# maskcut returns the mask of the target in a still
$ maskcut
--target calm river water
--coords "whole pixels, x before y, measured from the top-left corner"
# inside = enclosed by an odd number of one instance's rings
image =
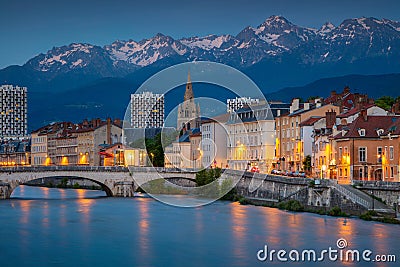
[[[400,258],[400,226],[369,222],[353,218],[343,219],[304,213],[292,213],[270,208],[240,205],[236,203],[218,201],[212,204],[197,208],[181,208],[168,206],[151,198],[106,198],[101,191],[55,189],[21,186],[14,191],[11,200],[0,200],[0,266],[33,266],[37,267],[58,266],[234,266],[268,266],[272,265],[299,266],[399,266]],[[286,258],[291,249],[301,252],[307,248],[319,252],[327,248],[337,249],[338,238],[344,238],[349,246],[345,249],[371,250],[373,254],[396,255],[397,263],[357,262],[329,261],[327,254],[323,262],[281,262],[275,256],[272,262],[268,260],[262,262],[257,259],[257,253],[267,245],[269,250],[287,250]]]

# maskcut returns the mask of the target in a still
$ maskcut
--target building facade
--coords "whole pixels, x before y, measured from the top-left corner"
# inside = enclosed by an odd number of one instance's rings
[[[131,128],[162,128],[164,123],[164,94],[154,94],[151,92],[144,92],[139,94],[131,94],[131,101],[130,105],[131,113]]]
[[[25,139],[21,140],[4,140],[0,142],[0,166],[22,166],[31,164],[31,144],[29,139]]]
[[[82,165],[99,166],[102,164],[99,145],[110,145],[121,142],[122,134],[121,122],[117,119],[113,121],[109,118],[105,121],[98,119],[94,119],[90,121],[86,120],[80,123],[76,124],[69,122],[59,122],[50,124],[32,132],[32,165]]]
[[[306,156],[311,156],[312,152],[312,145],[313,141],[312,136],[312,127],[308,123],[304,124],[304,123],[311,118],[323,117],[327,111],[333,111],[338,113],[340,108],[331,104],[323,105],[321,99],[314,100],[313,103],[300,103],[299,99],[294,99],[291,105],[289,113],[279,116],[275,118],[276,136],[276,165],[280,170],[297,171],[303,171],[303,162]]]
[[[335,160],[337,167],[337,178],[340,183],[351,183],[355,180],[362,180],[395,181],[398,177],[398,158],[394,158],[398,151],[398,146],[391,136],[389,139],[390,129],[400,118],[395,116],[368,116],[364,110],[357,119],[347,126],[343,126],[341,131],[334,137],[335,145]]]
[[[227,148],[228,132],[226,124],[229,118],[230,114],[226,113],[228,114],[223,114],[202,122],[201,129],[202,135],[201,148],[203,156],[202,157],[202,163],[205,168],[211,167],[228,168],[227,153]]]
[[[261,102],[256,105],[250,105],[236,111],[237,112],[231,114],[227,122],[228,135],[227,142],[227,151],[228,165],[230,169],[241,170],[249,170],[253,167],[257,167],[262,172],[269,172],[271,168],[275,153],[274,138],[274,119],[269,104],[265,102]]]
[[[3,139],[18,138],[20,139],[27,136],[27,88],[23,87],[8,85],[2,85],[0,88],[0,140]]]

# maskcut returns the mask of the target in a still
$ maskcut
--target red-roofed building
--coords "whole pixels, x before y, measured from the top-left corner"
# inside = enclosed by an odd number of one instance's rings
[[[343,92],[341,93],[337,93],[336,91],[332,91],[330,96],[324,99],[324,103],[327,105],[328,104],[332,104],[340,107],[340,113],[341,113],[345,112],[354,108],[356,108],[359,110],[364,106],[368,104],[373,104],[375,100],[368,98],[368,95],[364,94],[355,93],[351,93],[350,88],[346,86],[343,90]]]
[[[334,158],[337,168],[337,178],[340,183],[350,183],[355,180],[375,180],[398,181],[398,156],[396,161],[393,154],[398,154],[399,145],[392,144],[384,138],[389,134],[385,135],[394,124],[399,123],[400,117],[396,116],[368,116],[365,109],[360,114],[351,124],[342,127],[342,131],[333,137],[335,144]],[[390,159],[387,158],[390,153]]]

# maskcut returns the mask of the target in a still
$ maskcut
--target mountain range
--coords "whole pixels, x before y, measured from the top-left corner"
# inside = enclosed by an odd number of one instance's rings
[[[400,73],[400,23],[389,19],[363,18],[345,19],[338,27],[328,22],[317,29],[298,26],[281,16],[272,16],[256,27],[246,27],[236,35],[209,35],[202,37],[192,37],[176,39],[160,33],[151,38],[138,41],[131,40],[123,41],[119,40],[105,46],[83,43],[76,43],[54,48],[29,60],[22,66],[10,66],[0,70],[0,83],[15,84],[29,87],[29,92],[33,94],[32,100],[39,101],[41,94],[51,101],[55,97],[65,92],[84,91],[92,90],[92,95],[100,88],[129,88],[132,93],[141,83],[159,70],[177,63],[205,60],[223,63],[239,69],[252,78],[265,94],[270,94],[278,89],[304,85],[323,78],[353,74],[364,75],[373,75],[395,73]],[[65,105],[76,105],[87,104],[90,99],[72,99],[68,102],[68,93]],[[106,102],[115,90],[105,90],[102,96]],[[342,88],[333,88],[328,84],[323,90],[329,91]],[[129,92],[125,100],[129,100]]]

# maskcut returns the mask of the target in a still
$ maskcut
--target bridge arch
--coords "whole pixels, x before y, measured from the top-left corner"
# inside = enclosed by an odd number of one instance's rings
[[[92,182],[100,186],[109,198],[110,197],[114,196],[112,189],[107,185],[106,184],[99,181],[83,175],[80,176],[62,175],[46,174],[48,175],[40,175],[28,177],[22,177],[25,175],[21,175],[20,179],[15,179],[9,182],[9,193],[8,191],[9,196],[11,196],[13,192],[18,186],[28,184],[26,183],[42,179],[51,178],[60,179],[64,178],[73,179],[78,179],[87,180]]]
[[[112,190],[106,185],[105,184],[98,181],[97,180],[85,177],[78,176],[62,175],[63,176],[57,175],[47,175],[49,176],[40,177],[33,179],[29,181],[25,181],[22,183],[21,183],[14,188],[13,187],[13,191],[20,185],[27,185],[27,183],[37,181],[43,179],[53,178],[59,180],[66,178],[69,180],[84,180],[89,181],[101,187],[102,190],[106,193],[107,197],[112,197],[113,195]]]

